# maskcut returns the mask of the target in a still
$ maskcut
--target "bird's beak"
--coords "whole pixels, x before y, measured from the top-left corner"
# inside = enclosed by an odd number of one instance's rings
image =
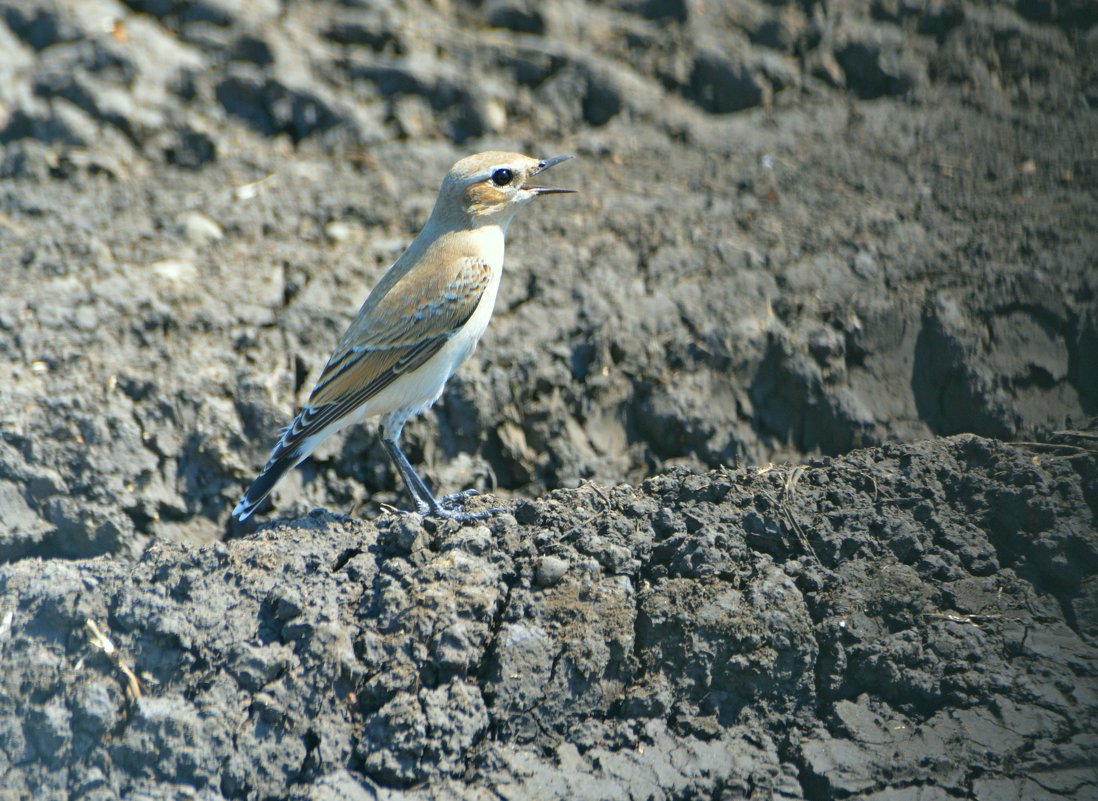
[[[570,155],[562,155],[543,160],[539,162],[537,168],[530,173],[531,177],[535,176],[562,162],[566,161],[574,157]],[[565,193],[573,193],[577,191],[573,189],[548,187],[538,186],[524,185],[523,189],[530,191],[537,195]]]

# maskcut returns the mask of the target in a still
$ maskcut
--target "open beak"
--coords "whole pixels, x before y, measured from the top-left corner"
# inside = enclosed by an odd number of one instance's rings
[[[531,177],[535,176],[562,162],[566,161],[574,157],[570,155],[562,155],[540,161],[537,168],[531,173]],[[538,186],[524,185],[523,189],[534,193],[538,196],[548,194],[571,193],[577,192],[573,189],[548,187]]]

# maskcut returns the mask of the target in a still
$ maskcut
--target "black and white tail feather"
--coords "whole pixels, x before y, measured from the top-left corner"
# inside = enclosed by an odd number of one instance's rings
[[[314,410],[306,407],[291,424],[280,430],[280,437],[263,469],[234,508],[232,515],[238,521],[247,520],[270,493],[283,476],[307,458],[311,450],[307,446],[307,436]]]

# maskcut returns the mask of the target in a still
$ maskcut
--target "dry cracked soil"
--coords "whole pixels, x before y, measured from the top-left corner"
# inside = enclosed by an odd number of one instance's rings
[[[1088,0],[740,0],[332,0],[0,0],[0,799],[77,799],[853,799],[1098,799],[1098,365],[1098,6]],[[513,224],[496,315],[484,341],[435,408],[405,430],[409,456],[443,492],[474,486],[503,512],[466,527],[413,516],[370,425],[348,430],[285,480],[253,522],[234,526],[228,515],[367,292],[423,223],[445,169],[465,153],[495,148],[578,156],[553,175],[579,194],[545,199]]]

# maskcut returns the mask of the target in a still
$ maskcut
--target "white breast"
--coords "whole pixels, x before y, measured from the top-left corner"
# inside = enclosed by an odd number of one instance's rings
[[[443,383],[456,371],[459,366],[471,356],[489,324],[494,308],[502,275],[504,248],[503,232],[499,229],[495,227],[481,230],[485,231],[482,246],[483,257],[491,267],[491,278],[474,313],[466,324],[443,348],[436,358],[440,359],[447,369]],[[437,400],[438,394],[431,401]],[[443,391],[440,385],[439,394]]]

